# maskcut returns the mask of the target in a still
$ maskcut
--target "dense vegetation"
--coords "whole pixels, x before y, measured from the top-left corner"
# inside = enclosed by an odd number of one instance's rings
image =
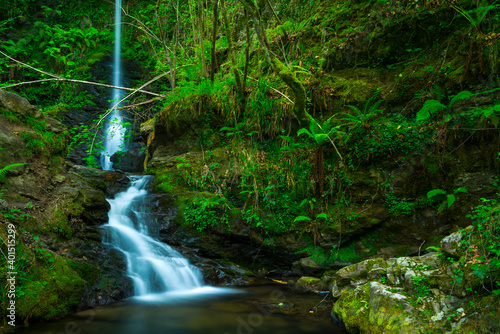
[[[180,213],[175,222],[208,238],[213,234],[230,234],[248,227],[264,247],[309,256],[326,275],[340,263],[348,264],[378,255],[381,248],[394,247],[391,256],[416,255],[422,245],[438,251],[439,240],[452,230],[464,231],[463,256],[455,257],[442,253],[443,259],[464,264],[455,268],[456,282],[481,297],[500,295],[500,237],[498,193],[500,102],[500,5],[496,1],[460,0],[283,1],[279,0],[163,1],[128,0],[123,3],[123,58],[141,67],[141,75],[127,82],[136,89],[128,95],[131,139],[140,131],[145,141],[146,173],[155,174],[154,190],[172,195]],[[65,131],[56,133],[41,120],[2,111],[2,118],[28,127],[19,134],[26,144],[22,160],[0,162],[0,183],[18,163],[41,163],[49,170],[42,177],[55,178],[66,155],[82,149],[86,165],[97,167],[102,131],[95,125],[108,109],[106,91],[90,83],[110,83],[97,73],[111,53],[113,38],[113,3],[105,1],[16,1],[0,14],[0,87],[23,96],[40,108],[46,118],[56,118],[72,128],[70,137]],[[84,211],[81,203],[68,204],[64,210],[48,210],[50,224],[40,225],[31,221],[32,201],[20,196],[2,207],[3,217],[25,229],[18,270],[26,276],[19,286],[19,295],[31,298],[50,281],[38,262],[65,271],[68,266],[75,269],[65,277],[81,290],[86,276],[95,276],[95,269],[84,269],[78,262],[66,261],[36,245],[37,235],[51,235],[60,243],[78,234],[75,220]],[[24,319],[61,317],[76,297],[72,294],[56,313],[28,315]],[[430,295],[430,287],[416,275],[414,287],[416,298]],[[416,223],[432,216],[442,229]],[[471,178],[474,173],[488,173],[488,182]],[[296,235],[297,250],[287,244],[289,235]],[[87,113],[86,121],[72,121],[77,113]],[[470,302],[472,314],[479,303]],[[169,153],[162,157],[161,146]],[[472,275],[464,268],[469,263]],[[226,253],[227,260],[237,261]]]

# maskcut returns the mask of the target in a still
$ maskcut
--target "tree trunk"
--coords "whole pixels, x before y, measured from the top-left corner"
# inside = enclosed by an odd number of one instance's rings
[[[228,47],[229,55],[232,65],[232,70],[235,77],[236,85],[240,100],[243,98],[243,94],[241,80],[240,75],[238,71],[237,64],[234,47],[228,19],[227,14],[227,8],[225,0],[221,0],[222,8],[222,13],[225,29],[226,36],[228,43]]]
[[[215,49],[217,33],[218,8],[218,0],[214,0],[213,13],[213,27],[212,38],[211,59],[211,66],[210,79],[213,83],[214,80],[215,72],[217,64],[216,63],[216,54]]]
[[[258,9],[252,0],[240,0],[248,11],[253,20],[257,35],[266,58],[271,67],[287,85],[292,91],[295,98],[293,112],[300,125],[303,126],[309,124],[309,119],[306,108],[307,95],[303,85],[297,78],[272,52],[270,48]]]

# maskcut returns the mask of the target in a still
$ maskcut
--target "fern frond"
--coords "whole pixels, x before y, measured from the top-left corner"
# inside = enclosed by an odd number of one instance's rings
[[[365,115],[370,114],[375,114],[375,113],[383,111],[385,109],[378,109],[378,108],[383,101],[384,100],[378,100],[371,106],[370,106],[365,114]]]
[[[335,116],[332,116],[329,118],[321,124],[322,129],[326,132],[329,132],[332,126],[331,119]]]
[[[475,95],[469,91],[462,91],[453,97],[449,104],[448,108],[450,108],[454,105],[453,104],[460,100],[468,98]]]
[[[433,113],[438,111],[442,109],[447,109],[447,107],[436,100],[427,100],[424,104],[420,111],[417,112],[416,119],[418,121],[420,121],[428,119]]]
[[[308,135],[310,137],[314,139],[314,135],[308,130],[305,128],[303,128],[299,130],[298,129],[297,136],[299,136],[304,133]]]
[[[20,166],[26,165],[29,163],[18,163],[14,164],[8,165],[1,169],[0,172],[0,181],[4,179],[6,176],[8,171]]]
[[[316,135],[319,129],[317,120],[310,116],[310,131],[314,137]]]

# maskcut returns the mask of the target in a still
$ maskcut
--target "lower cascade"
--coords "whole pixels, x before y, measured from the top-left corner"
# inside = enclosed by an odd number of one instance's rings
[[[110,222],[103,226],[106,230],[104,242],[122,252],[126,256],[127,270],[127,275],[132,278],[135,290],[135,296],[143,296],[168,292],[177,292],[191,290],[202,286],[201,273],[174,249],[150,236],[150,230],[148,215],[146,211],[144,200],[147,194],[146,188],[153,176],[130,176],[132,183],[127,190],[116,195],[115,199],[109,200],[111,208],[108,214]]]

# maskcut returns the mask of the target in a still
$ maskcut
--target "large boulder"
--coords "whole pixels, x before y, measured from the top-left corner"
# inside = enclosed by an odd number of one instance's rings
[[[458,231],[451,234],[442,239],[440,243],[441,250],[446,253],[454,257],[459,258],[465,254],[465,250],[462,246],[462,242],[464,239],[464,235],[473,228],[470,226],[463,231]]]
[[[333,298],[338,298],[333,307],[332,316],[344,323],[349,332],[370,333],[426,333],[430,329],[435,333],[468,333],[470,328],[477,328],[474,332],[483,333],[495,332],[499,322],[491,319],[492,312],[488,310],[489,305],[488,296],[482,298],[474,294],[486,281],[474,271],[473,266],[447,261],[441,254],[434,252],[422,256],[393,258],[387,260],[379,259],[369,259],[341,269],[331,276],[323,280],[332,292]],[[460,240],[462,233],[455,233],[443,239],[441,246],[448,255],[461,256]],[[472,308],[470,302],[471,298],[475,299]],[[453,318],[459,320],[449,321]]]
[[[121,153],[116,153],[110,157],[111,162],[113,162],[113,168],[121,170],[125,172],[144,172],[144,167],[145,153],[140,151],[136,149],[137,150],[132,150]]]
[[[30,104],[28,100],[16,94],[0,89],[0,109],[5,109],[16,113],[21,115],[34,117],[35,118],[43,118],[43,115],[40,110],[36,107]]]

